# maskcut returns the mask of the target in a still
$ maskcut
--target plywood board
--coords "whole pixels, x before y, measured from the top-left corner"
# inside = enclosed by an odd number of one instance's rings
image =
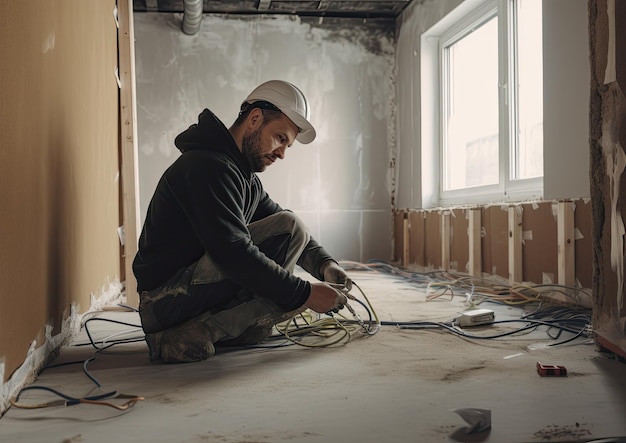
[[[556,214],[553,208],[552,202],[542,202],[522,205],[522,231],[523,242],[522,255],[523,281],[531,282],[539,284],[546,283],[557,283],[558,267],[558,251]]]
[[[575,224],[575,276],[581,287],[588,288],[592,288],[592,272],[593,268],[592,261],[592,240],[591,211],[592,205],[590,201],[578,200],[575,203],[575,210],[574,214]]]
[[[508,221],[508,207],[492,206],[483,208],[482,217],[485,234],[482,240],[482,247],[483,255],[482,259],[483,267],[482,265],[483,272],[490,274],[508,278],[508,240],[509,236]]]
[[[468,219],[467,217],[468,211],[467,209],[457,209],[459,208],[450,210],[451,214],[451,230],[450,253],[450,269],[462,272],[468,272],[469,252]]]
[[[441,215],[436,211],[427,211],[425,214],[425,237],[424,235],[426,266],[430,269],[441,269],[442,265],[441,248]]]
[[[409,264],[421,266],[426,266],[425,253],[425,242],[424,238],[425,232],[425,212],[420,210],[421,211],[410,211],[409,214],[410,239],[409,246]]]

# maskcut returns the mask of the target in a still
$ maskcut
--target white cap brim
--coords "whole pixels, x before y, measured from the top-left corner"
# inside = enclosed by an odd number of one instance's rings
[[[303,144],[308,144],[312,142],[316,137],[316,132],[314,128],[310,122],[297,113],[289,109],[284,110],[282,108],[281,110],[300,130],[296,138],[297,141]]]

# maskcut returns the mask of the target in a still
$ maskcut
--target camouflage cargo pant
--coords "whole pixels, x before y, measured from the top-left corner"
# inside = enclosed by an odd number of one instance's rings
[[[256,295],[244,289],[225,277],[214,264],[211,258],[205,254],[200,260],[185,269],[181,270],[163,285],[155,290],[142,292],[140,296],[140,316],[144,332],[148,335],[167,330],[174,334],[179,330],[197,330],[191,323],[205,321],[210,317],[213,327],[212,340],[221,342],[226,345],[250,344],[260,342],[270,334],[273,325],[281,322],[302,311],[305,307],[293,312],[286,312],[270,300]],[[297,261],[308,242],[310,237],[302,221],[290,211],[283,211],[248,225],[253,243],[264,253],[288,271],[293,272]],[[194,333],[200,341],[206,339],[196,332],[191,333],[186,332],[180,336],[182,341],[193,341]],[[153,348],[158,345],[152,342],[151,358],[155,359],[159,358]]]

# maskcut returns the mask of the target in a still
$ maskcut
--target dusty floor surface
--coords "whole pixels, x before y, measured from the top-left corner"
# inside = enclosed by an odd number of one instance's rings
[[[31,409],[10,408],[0,421],[0,442],[185,442],[256,443],[279,442],[444,442],[448,441],[533,442],[589,441],[626,435],[626,365],[597,350],[595,346],[582,338],[561,346],[546,347],[554,342],[541,327],[531,333],[488,340],[467,340],[440,329],[404,329],[387,324],[371,337],[357,331],[346,345],[318,348],[291,346],[223,351],[205,362],[175,365],[150,363],[144,341],[121,345],[96,354],[92,346],[75,346],[89,341],[83,331],[72,346],[64,348],[54,364],[96,358],[87,364],[89,373],[102,385],[100,389],[84,374],[81,363],[46,369],[33,386],[46,386],[78,398],[112,391],[144,397],[127,411],[89,404]],[[426,291],[396,277],[372,271],[350,271],[351,275],[363,290],[382,321],[449,321],[465,309],[463,297],[442,297],[426,302]],[[491,411],[491,430],[476,434],[465,434],[468,424],[454,411],[462,408],[478,408]],[[95,340],[125,337],[141,337],[140,329],[99,321],[91,321],[88,326]],[[25,404],[42,403],[60,398],[45,390],[24,391],[19,400]],[[566,366],[568,377],[539,377],[536,362]],[[519,318],[522,309],[491,304],[483,306],[496,310],[496,319]],[[139,325],[138,315],[131,312],[107,312],[96,315]],[[515,324],[471,329],[477,334],[493,334],[521,326]]]

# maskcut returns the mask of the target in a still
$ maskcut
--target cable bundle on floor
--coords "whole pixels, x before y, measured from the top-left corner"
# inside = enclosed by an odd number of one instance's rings
[[[520,327],[501,333],[481,334],[469,332],[458,325],[454,318],[446,322],[421,321],[379,322],[384,326],[393,326],[403,329],[440,329],[466,339],[493,339],[529,333],[544,326],[549,339],[558,340],[565,331],[573,336],[548,346],[555,346],[568,343],[580,337],[589,338],[592,334],[591,309],[580,306],[583,297],[592,297],[583,289],[553,284],[531,285],[507,285],[492,279],[475,277],[444,271],[417,272],[406,270],[375,259],[365,264],[347,261],[340,262],[341,267],[348,270],[376,272],[392,276],[425,292],[427,302],[437,299],[452,300],[456,297],[460,297],[469,310],[485,302],[511,306],[521,306],[536,307],[533,311],[517,319],[502,320],[489,322],[486,326],[510,323],[521,323]],[[575,305],[565,306],[542,307],[547,304],[544,295],[550,292],[557,292],[569,298]]]
[[[115,390],[98,394],[79,397],[66,394],[50,387],[39,385],[33,385],[21,388],[15,397],[10,399],[11,405],[17,408],[26,409],[35,409],[58,406],[71,406],[81,404],[86,404],[110,407],[120,411],[126,411],[144,398],[140,396],[120,393]],[[141,337],[111,340],[111,335],[100,342],[95,342],[87,326],[90,321],[101,321],[110,322],[127,326],[131,328],[140,330],[142,326],[104,318],[89,318],[83,325],[89,339],[89,343],[81,344],[76,346],[90,345],[96,349],[96,354],[119,344],[143,341],[143,333]],[[36,390],[50,392],[60,399],[36,403],[21,403],[20,398],[24,392]],[[95,356],[84,360],[68,362],[46,366],[42,371],[69,365],[82,364],[84,374],[95,384],[96,388],[101,390],[102,384],[88,371],[88,365],[97,358]],[[125,400],[120,405],[109,400]]]
[[[294,344],[306,347],[326,347],[346,343],[353,339],[356,333],[360,332],[365,335],[373,335],[377,333],[381,325],[379,318],[365,293],[353,280],[349,288],[342,285],[334,288],[347,296],[348,302],[344,309],[336,313],[330,312],[317,318],[308,310],[292,319],[275,326],[279,334],[269,339],[278,339],[283,338]],[[367,320],[363,320],[352,304],[357,304],[367,315]],[[351,294],[351,287],[357,288],[363,300]]]

